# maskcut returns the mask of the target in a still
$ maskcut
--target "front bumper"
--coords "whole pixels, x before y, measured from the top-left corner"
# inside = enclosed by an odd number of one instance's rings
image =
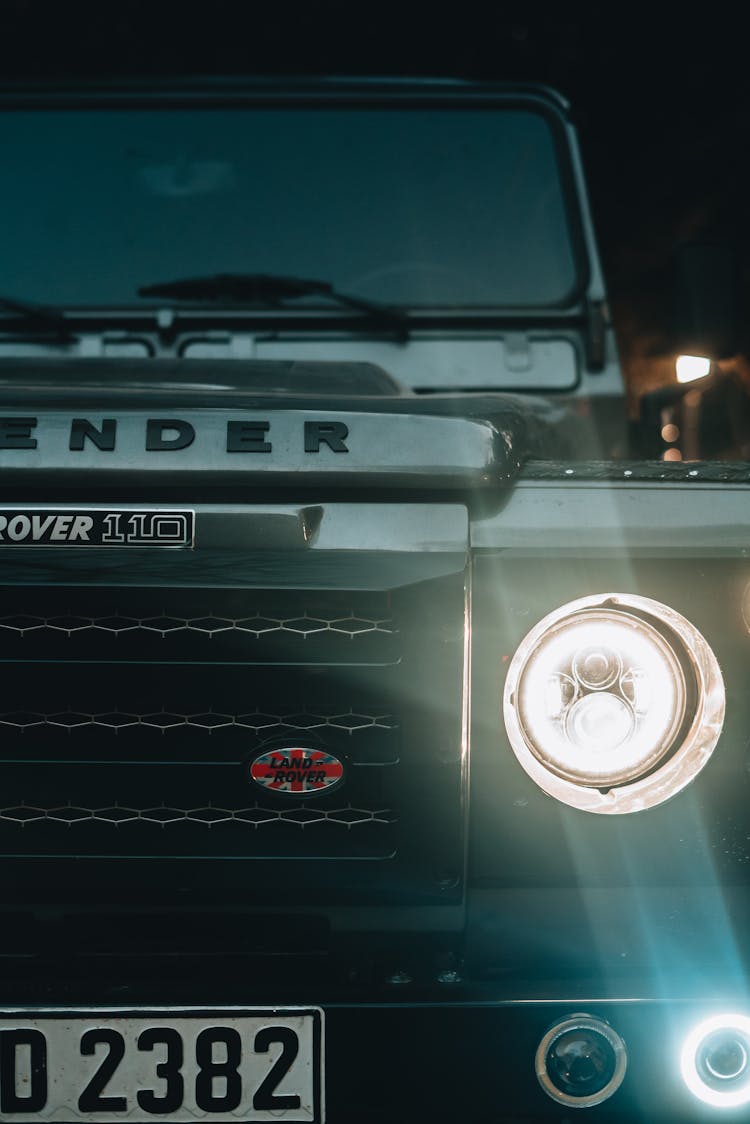
[[[688,1090],[680,1070],[680,1049],[691,1028],[706,1017],[734,1007],[731,996],[635,998],[631,994],[608,998],[592,997],[583,981],[571,982],[568,996],[550,998],[538,984],[536,998],[503,998],[504,989],[457,978],[448,972],[440,984],[424,987],[395,971],[389,979],[331,981],[322,966],[295,960],[286,966],[287,982],[260,980],[257,965],[241,958],[198,962],[155,958],[139,965],[124,962],[59,965],[56,980],[50,964],[46,970],[22,965],[3,973],[4,1006],[122,1007],[132,1012],[141,1008],[316,1005],[322,1007],[325,1025],[324,1086],[327,1124],[430,1121],[491,1120],[501,1124],[565,1124],[577,1110],[556,1103],[543,1091],[535,1072],[535,1053],[549,1026],[580,1011],[607,1022],[625,1041],[628,1061],[625,1079],[609,1100],[585,1111],[585,1120],[683,1124],[714,1119],[746,1119],[741,1112],[708,1109]]]

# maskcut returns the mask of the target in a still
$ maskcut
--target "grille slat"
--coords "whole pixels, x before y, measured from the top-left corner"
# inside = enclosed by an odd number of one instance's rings
[[[12,831],[15,841],[13,856],[29,858],[70,853],[80,857],[109,855],[110,859],[119,861],[167,853],[176,858],[204,856],[209,842],[215,857],[253,861],[280,858],[309,861],[313,859],[382,860],[393,857],[395,817],[389,808],[339,804],[325,809],[301,804],[294,807],[270,809],[259,803],[233,807],[214,804],[180,804],[176,801],[170,804],[120,804],[92,807],[77,803],[21,803],[0,808],[0,841]],[[346,837],[346,847],[342,848],[342,836]]]
[[[301,706],[291,708],[287,715],[257,708],[239,714],[203,709],[184,715],[166,703],[164,709],[111,709],[93,713],[85,704],[79,709],[44,713],[40,711],[17,711],[0,713],[0,771],[5,763],[18,763],[29,766],[33,763],[79,760],[141,765],[163,762],[243,763],[269,743],[306,743],[323,744],[352,765],[395,765],[399,761],[400,723],[397,715],[386,713],[386,707],[350,706],[347,711]]]
[[[16,590],[0,589],[0,659],[14,661],[48,659],[159,662],[215,662],[326,664],[388,664],[398,658],[397,628],[385,598],[312,595],[282,596],[273,591],[261,597],[234,590],[194,591],[120,590]]]
[[[146,714],[136,714],[124,711],[111,711],[99,714],[67,711],[50,714],[35,712],[0,713],[0,726],[24,732],[42,727],[62,728],[70,731],[92,726],[117,732],[127,728],[140,726],[165,731],[169,729],[184,727],[198,728],[210,734],[219,729],[240,728],[254,732],[269,731],[286,731],[335,730],[351,735],[365,729],[393,730],[397,724],[396,718],[388,713],[366,714],[352,709],[347,712],[328,715],[297,710],[293,715],[271,715],[260,710],[240,715],[206,712],[182,715],[165,710]]]
[[[185,821],[201,824],[208,827],[235,822],[255,829],[273,824],[293,824],[300,829],[326,823],[345,826],[349,829],[371,823],[392,824],[394,815],[389,808],[362,808],[349,805],[326,808],[300,804],[292,808],[271,808],[258,804],[236,808],[221,807],[211,804],[194,807],[176,807],[165,805],[136,807],[117,804],[104,807],[89,808],[73,803],[43,807],[37,804],[22,804],[0,808],[0,820],[25,826],[30,824],[55,823],[67,826],[100,823],[119,828],[126,824],[145,823],[163,827]]]
[[[271,618],[266,614],[259,613],[239,619],[221,618],[211,615],[191,619],[171,617],[162,611],[161,615],[140,619],[112,614],[106,617],[83,618],[70,614],[47,618],[23,614],[0,618],[0,633],[18,636],[37,635],[46,639],[61,634],[70,637],[80,633],[93,632],[117,636],[127,633],[142,632],[164,637],[174,633],[196,633],[203,638],[234,631],[248,634],[256,638],[275,633],[284,633],[305,639],[326,632],[353,638],[376,633],[393,635],[393,622],[389,620],[367,620],[353,614],[331,620],[305,615],[283,619]]]

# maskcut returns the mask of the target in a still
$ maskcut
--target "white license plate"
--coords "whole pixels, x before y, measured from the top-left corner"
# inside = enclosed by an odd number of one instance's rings
[[[117,1010],[101,1008],[0,1011],[0,1118],[3,1122],[118,1121],[139,1124],[160,1119],[188,1124],[257,1121],[323,1123],[323,1012],[317,1008],[160,1008]]]

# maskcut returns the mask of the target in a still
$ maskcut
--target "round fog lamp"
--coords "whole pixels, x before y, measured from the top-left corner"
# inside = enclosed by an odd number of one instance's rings
[[[666,605],[641,596],[610,593],[575,600],[550,613],[523,639],[508,669],[504,701],[505,723],[513,750],[521,764],[545,792],[574,807],[601,813],[630,812],[661,803],[684,787],[706,763],[718,740],[724,713],[724,688],[718,664],[705,639],[691,623]]]
[[[627,1056],[624,1042],[607,1022],[584,1014],[570,1016],[553,1025],[539,1043],[535,1060],[536,1073],[541,1086],[550,1097],[559,1103],[572,1107],[594,1107],[609,1098],[619,1087],[624,1077],[627,1065]]]
[[[688,1089],[700,1100],[714,1107],[734,1108],[750,1103],[750,1017],[734,1014],[724,1014],[707,1019],[693,1029],[684,1043],[681,1058],[681,1072]]]

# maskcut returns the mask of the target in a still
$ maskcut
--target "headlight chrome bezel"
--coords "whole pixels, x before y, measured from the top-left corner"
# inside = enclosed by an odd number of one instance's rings
[[[545,793],[572,807],[597,814],[626,814],[657,806],[684,789],[705,766],[717,744],[725,714],[725,694],[722,676],[716,657],[698,629],[677,611],[662,603],[639,595],[609,592],[585,597],[566,603],[545,616],[521,641],[508,668],[503,699],[505,726],[515,755],[526,772]],[[545,763],[544,754],[532,741],[517,704],[524,674],[532,658],[549,635],[564,630],[566,620],[619,612],[637,618],[652,635],[654,631],[674,654],[694,682],[687,693],[686,714],[682,722],[676,722],[676,741],[665,747],[658,760],[649,760],[641,773],[632,779],[610,781],[600,787],[572,779],[553,764]]]

